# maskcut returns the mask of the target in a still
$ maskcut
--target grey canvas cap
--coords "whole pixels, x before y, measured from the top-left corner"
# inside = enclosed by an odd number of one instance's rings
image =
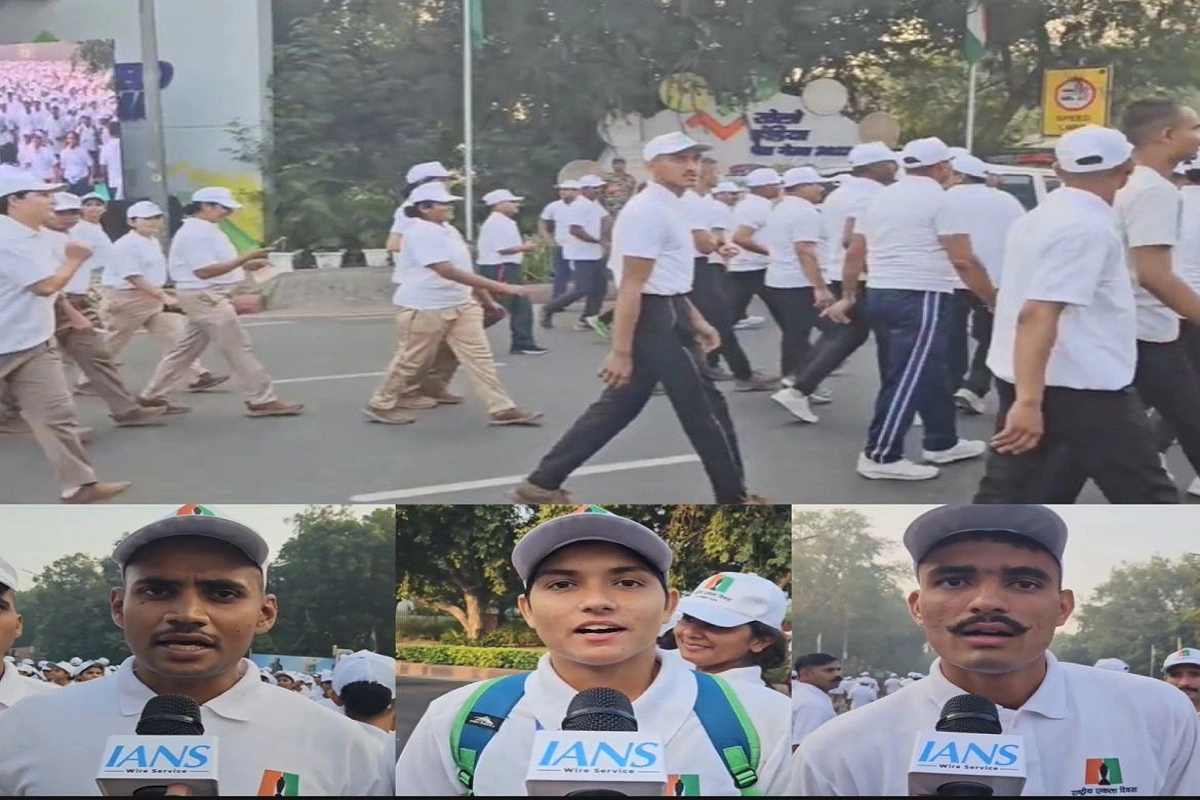
[[[904,534],[903,541],[915,564],[920,563],[935,546],[947,539],[960,534],[976,532],[994,532],[1015,534],[1033,540],[1050,551],[1061,564],[1068,535],[1066,524],[1059,515],[1047,507],[1039,505],[1015,505],[985,504],[981,505],[944,505],[926,512],[911,522]]]
[[[641,555],[665,577],[669,571],[673,557],[671,549],[662,538],[645,526],[630,519],[613,514],[597,506],[583,506],[570,514],[554,518],[540,524],[518,541],[512,553],[512,562],[522,582],[526,584],[539,563],[556,550],[571,544],[588,541],[603,541],[623,546]]]
[[[240,550],[265,573],[269,557],[269,544],[253,529],[211,506],[187,503],[171,513],[134,531],[120,541],[114,551],[113,558],[123,573],[127,564],[138,550],[154,541],[181,536],[196,536],[210,538],[228,543]]]

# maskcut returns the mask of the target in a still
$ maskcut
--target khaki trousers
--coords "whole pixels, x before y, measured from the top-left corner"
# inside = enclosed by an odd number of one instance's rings
[[[372,407],[389,410],[395,408],[400,397],[444,390],[458,363],[465,369],[473,389],[483,402],[489,414],[513,408],[515,404],[499,380],[490,346],[483,327],[483,309],[477,302],[471,301],[462,305],[446,309],[424,310],[401,308],[397,315],[400,345],[370,401]]]
[[[6,395],[10,395],[19,407],[22,415],[29,425],[33,436],[45,454],[64,493],[97,480],[78,434],[78,419],[72,396],[66,382],[62,361],[53,342],[48,341],[33,348],[8,354],[0,354],[0,383]]]
[[[79,330],[69,327],[65,314],[56,306],[56,337],[59,347],[76,365],[96,393],[109,408],[111,414],[118,415],[137,410],[139,405],[122,381],[107,342],[107,333],[97,328]],[[96,325],[94,309],[82,307],[73,297],[71,303]]]
[[[109,342],[113,357],[117,357],[128,344],[139,329],[144,329],[157,341],[162,343],[168,349],[182,337],[187,322],[181,314],[164,312],[161,303],[137,290],[106,289],[101,307],[101,313],[110,337]],[[189,384],[209,371],[197,360],[189,369]]]
[[[187,318],[182,335],[164,356],[143,392],[145,398],[159,398],[172,391],[189,378],[199,356],[211,343],[226,361],[239,382],[245,401],[256,405],[276,401],[271,375],[255,355],[249,335],[240,324],[232,302],[230,289],[212,289],[177,292],[179,303]]]

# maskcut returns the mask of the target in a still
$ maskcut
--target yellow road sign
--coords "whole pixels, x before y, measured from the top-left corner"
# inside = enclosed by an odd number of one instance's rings
[[[1109,120],[1112,73],[1112,67],[1086,67],[1088,68],[1049,69],[1044,71],[1043,91],[1043,134],[1047,136],[1058,136],[1089,124],[1107,125]]]

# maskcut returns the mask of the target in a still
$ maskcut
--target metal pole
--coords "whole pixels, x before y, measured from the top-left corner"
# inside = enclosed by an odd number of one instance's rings
[[[465,214],[465,236],[468,242],[474,242],[474,183],[473,132],[473,53],[472,20],[471,16],[472,4],[471,0],[462,0],[463,16],[463,91],[464,161],[465,183],[464,192]]]
[[[969,68],[969,84],[968,93],[967,124],[965,140],[965,146],[967,150],[973,153],[974,136],[976,115],[976,100],[977,66],[978,62],[972,62]]]
[[[169,196],[166,171],[166,159],[161,90],[155,0],[139,0],[142,67],[145,114],[149,132],[149,140],[145,155],[145,164],[149,177],[149,188],[151,199],[169,215]],[[169,225],[165,225],[160,235],[165,240],[170,234]]]

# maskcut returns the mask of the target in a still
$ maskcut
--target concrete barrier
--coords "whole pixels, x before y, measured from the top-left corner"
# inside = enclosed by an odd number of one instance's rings
[[[405,677],[473,682],[513,674],[524,674],[528,670],[517,670],[441,665],[421,664],[396,660],[396,677]]]

